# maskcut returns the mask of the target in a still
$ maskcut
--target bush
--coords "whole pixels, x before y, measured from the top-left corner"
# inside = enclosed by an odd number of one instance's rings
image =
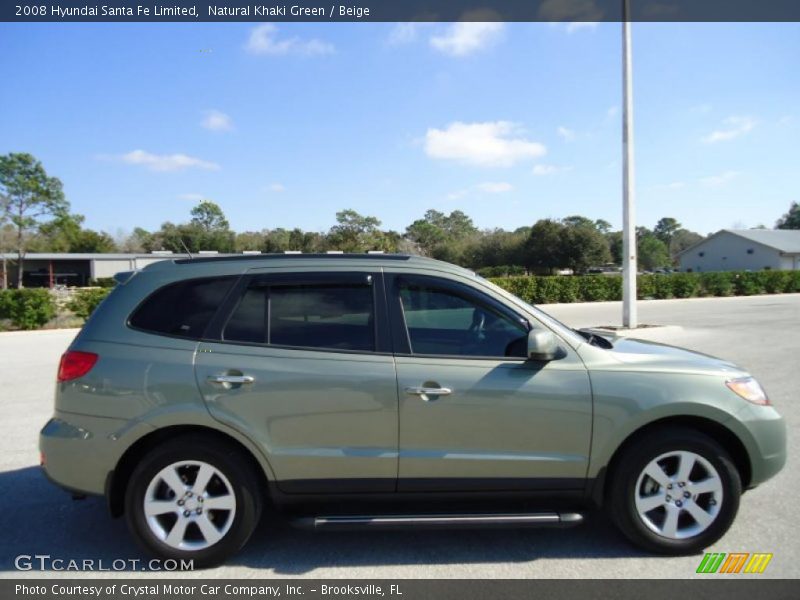
[[[786,271],[767,271],[762,273],[761,274],[765,291],[770,294],[783,293],[787,291],[790,286],[790,273]]]
[[[580,278],[578,277],[570,276],[557,278],[559,285],[558,302],[565,303],[571,303],[580,301],[583,298],[579,295],[580,291]]]
[[[5,290],[0,293],[0,318],[8,318],[16,328],[26,330],[41,328],[56,315],[56,306],[54,298],[48,289],[33,288],[31,289],[21,289]]]
[[[488,278],[494,278],[524,275],[525,269],[519,265],[504,265],[500,266],[483,267],[476,272],[483,277]]]
[[[651,299],[656,296],[655,283],[655,275],[639,275],[637,278],[637,299]]]
[[[11,319],[12,295],[12,290],[0,290],[0,319]]]
[[[87,288],[78,290],[66,305],[69,310],[73,312],[76,316],[87,319],[97,307],[111,292],[111,288]]]
[[[800,292],[800,270],[788,272],[788,278],[787,285],[785,290],[787,293],[796,292]]]
[[[116,280],[112,277],[107,277],[103,278],[96,278],[91,281],[91,285],[94,286],[104,288],[113,288],[116,284]]]
[[[670,280],[672,295],[677,298],[688,298],[700,296],[700,281],[698,276],[693,273],[676,273],[676,274],[664,276]]]
[[[511,283],[509,291],[529,303],[533,303],[535,300],[535,296],[537,288],[537,279],[533,277],[513,277],[506,279]]]
[[[637,299],[648,299],[689,298],[703,296],[751,295],[755,294],[800,292],[800,271],[764,271],[760,272],[720,272],[698,273],[644,274],[637,277]],[[525,301],[535,304],[606,301],[618,301],[622,299],[622,276],[587,275],[583,276],[524,276],[491,278],[494,283]]]
[[[619,280],[619,277],[608,277],[602,276],[586,276],[579,278],[579,287],[581,300],[586,301],[602,301],[609,300],[611,295],[611,291],[607,281],[614,280]]]
[[[755,295],[764,293],[764,282],[762,277],[762,273],[746,272],[739,272],[734,274],[734,289],[736,295]]]
[[[561,296],[561,280],[572,277],[560,276],[545,276],[537,278],[536,290],[534,296],[534,304],[540,304],[558,303]]]
[[[700,283],[702,291],[704,295],[715,296],[719,297],[732,295],[734,290],[733,274],[729,272],[710,272],[700,274]]]

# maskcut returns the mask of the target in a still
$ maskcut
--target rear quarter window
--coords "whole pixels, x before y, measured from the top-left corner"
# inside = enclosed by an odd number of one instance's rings
[[[185,280],[167,285],[155,291],[137,307],[129,319],[129,326],[135,329],[158,334],[194,339],[200,339],[213,316],[219,308],[235,280],[235,277],[222,277]]]

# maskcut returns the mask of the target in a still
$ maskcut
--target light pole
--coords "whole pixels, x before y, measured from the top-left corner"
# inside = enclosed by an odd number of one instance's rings
[[[622,269],[623,273],[623,316],[622,323],[624,328],[634,328],[638,326],[636,298],[637,255],[635,221],[634,143],[633,136],[633,100],[632,77],[630,5],[628,0],[623,0],[623,38],[622,43],[623,55],[623,251]]]

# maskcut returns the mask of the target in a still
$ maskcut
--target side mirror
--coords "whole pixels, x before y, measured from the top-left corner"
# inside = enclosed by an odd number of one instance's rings
[[[528,357],[533,360],[550,361],[556,358],[559,348],[557,337],[550,330],[534,329],[528,333],[527,347]]]

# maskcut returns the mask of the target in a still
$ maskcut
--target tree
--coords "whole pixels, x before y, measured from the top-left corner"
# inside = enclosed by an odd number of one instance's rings
[[[228,222],[220,206],[215,203],[208,200],[203,200],[190,211],[191,217],[191,223],[207,232],[229,231],[230,227]]]
[[[161,247],[156,247],[157,241],[155,235],[140,227],[136,227],[130,235],[126,236],[122,235],[119,240],[118,245],[123,252],[131,252],[135,253],[142,252],[150,252],[161,249]]]
[[[611,233],[612,226],[611,223],[603,219],[597,219],[594,223],[595,228],[603,234],[606,235]]]
[[[637,242],[638,268],[646,270],[652,270],[657,268],[669,266],[671,262],[669,251],[665,243],[659,239],[653,234],[642,236]]]
[[[111,236],[104,232],[99,232],[89,229],[82,229],[74,239],[70,243],[69,251],[79,253],[107,253],[116,252],[118,249],[115,242]]]
[[[26,153],[11,153],[0,157],[0,194],[5,198],[3,202],[4,212],[15,229],[16,237],[15,243],[17,256],[17,287],[21,289],[23,280],[23,263],[30,234],[38,229],[45,221],[47,217],[53,218],[68,212],[69,204],[65,198],[61,181],[57,178],[48,176],[40,161]]]
[[[681,228],[681,224],[676,219],[669,217],[664,217],[659,220],[653,231],[654,235],[668,247],[670,245],[673,235]]]
[[[430,208],[425,214],[423,219],[417,220],[407,227],[405,235],[406,239],[414,242],[421,253],[438,259],[461,264],[464,260],[464,254],[471,238],[476,237],[479,233],[471,218],[459,210],[453,211],[448,215]]]
[[[82,225],[85,219],[82,215],[65,212],[39,227],[38,235],[32,239],[29,245],[29,249],[39,251],[85,253],[105,253],[117,251],[117,246],[114,240],[106,233],[83,228]]]
[[[442,227],[447,235],[452,239],[464,239],[479,232],[475,226],[471,218],[459,210],[454,210],[442,221]]]
[[[584,225],[574,226],[566,226],[561,238],[563,265],[571,269],[576,273],[585,273],[590,267],[603,265],[609,262],[611,257],[606,239],[593,225],[589,226]]]
[[[328,242],[332,249],[356,253],[376,249],[382,241],[379,228],[381,221],[375,217],[362,215],[350,208],[336,213],[337,225],[333,226],[328,235]]]
[[[623,240],[622,231],[611,231],[606,234],[606,241],[608,245],[612,262],[617,265],[621,265],[623,261]]]
[[[581,227],[579,226],[594,228],[596,227],[595,222],[588,218],[580,215],[572,215],[564,218],[561,221],[563,224],[569,227]]]
[[[678,254],[679,254],[705,238],[701,235],[686,229],[678,229],[672,236],[669,246],[669,252],[674,262]]]
[[[776,223],[776,229],[800,229],[800,204],[793,201],[788,211]]]
[[[436,246],[444,242],[447,236],[442,228],[426,219],[420,219],[415,221],[406,228],[406,238],[416,243],[422,254],[431,256]]]
[[[562,250],[562,241],[566,226],[559,222],[549,219],[544,219],[536,222],[531,228],[528,239],[525,245],[525,262],[528,269],[549,273],[554,269],[565,266],[565,260]]]
[[[236,234],[234,246],[236,252],[251,251],[262,251],[265,240],[265,231],[260,232],[247,231]]]

